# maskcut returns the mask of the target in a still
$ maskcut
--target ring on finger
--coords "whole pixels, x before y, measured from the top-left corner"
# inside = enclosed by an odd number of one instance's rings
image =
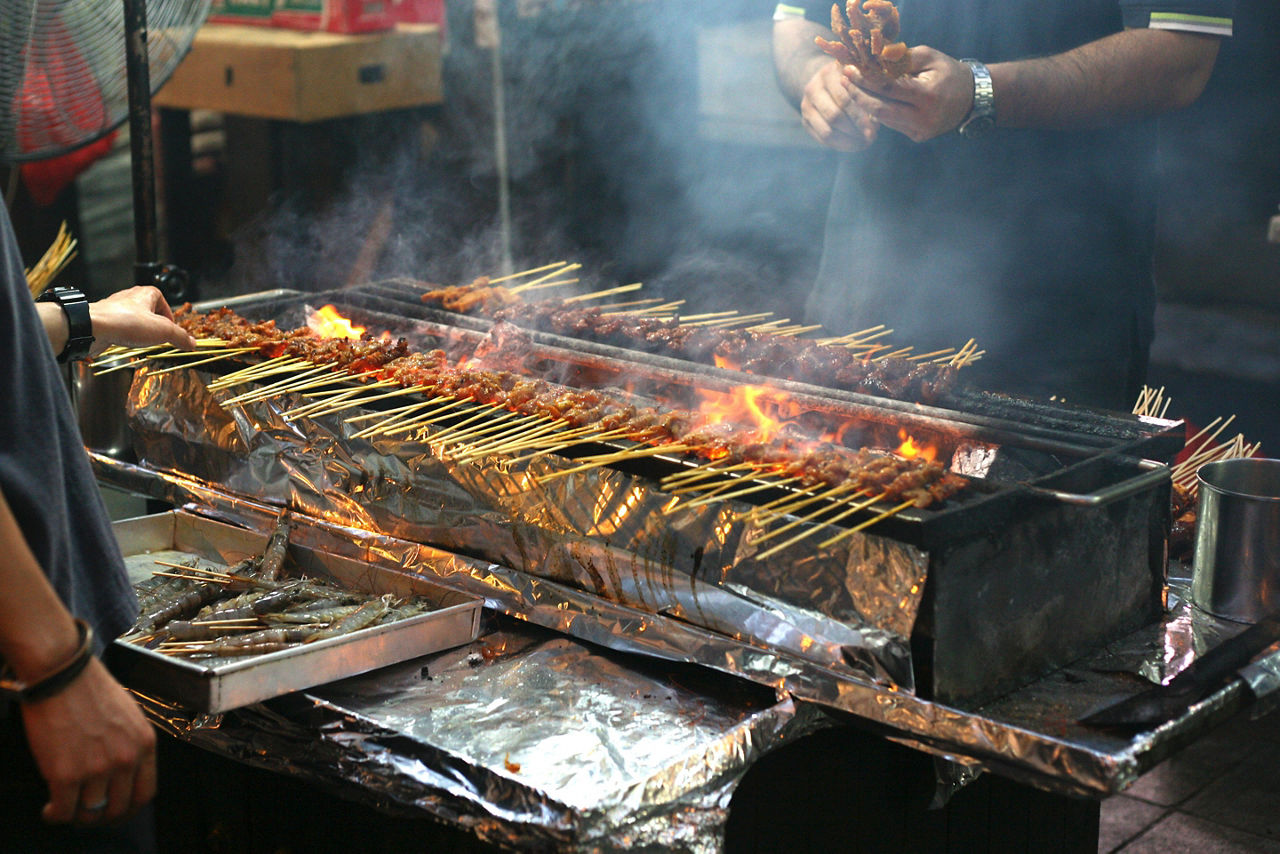
[[[105,810],[109,802],[105,797],[104,799],[93,803],[85,803],[81,805],[82,809],[89,812],[99,812]]]

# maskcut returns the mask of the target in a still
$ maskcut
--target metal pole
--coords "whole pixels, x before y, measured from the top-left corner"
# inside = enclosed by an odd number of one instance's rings
[[[154,143],[153,139],[146,8],[146,0],[123,0],[129,113],[134,221],[136,256],[134,272],[136,284],[153,285],[160,288],[170,302],[181,301],[187,298],[187,277],[185,272],[159,262]]]
[[[145,0],[123,0],[126,41],[127,74],[133,194],[134,224],[137,268],[140,276],[144,267],[154,265],[158,259],[153,138],[151,124],[151,101]],[[151,277],[147,277],[139,283],[151,283]]]

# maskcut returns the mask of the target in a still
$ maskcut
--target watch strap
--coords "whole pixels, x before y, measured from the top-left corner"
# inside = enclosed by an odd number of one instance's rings
[[[41,301],[55,302],[61,307],[68,322],[68,338],[62,351],[57,357],[59,364],[87,358],[94,341],[89,303],[87,297],[75,287],[55,286],[45,291],[40,297]]]
[[[969,113],[958,127],[958,132],[963,136],[975,138],[989,132],[995,125],[995,106],[993,82],[988,68],[979,60],[968,58],[960,60],[969,66],[972,72],[974,83],[973,103]]]

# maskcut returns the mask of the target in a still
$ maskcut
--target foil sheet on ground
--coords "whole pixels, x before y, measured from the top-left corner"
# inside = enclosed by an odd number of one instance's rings
[[[821,724],[817,715],[740,681],[646,660],[626,659],[533,627],[504,623],[490,628],[478,643],[214,718],[191,716],[151,701],[146,708],[170,732],[196,745],[265,768],[308,777],[342,793],[406,815],[428,813],[465,826],[486,841],[517,849],[717,852],[721,850],[730,797],[749,765],[782,742]]]
[[[535,477],[573,465],[559,456],[543,455],[509,468],[501,458],[463,465],[442,459],[422,440],[356,439],[341,415],[285,421],[282,414],[301,400],[290,396],[223,410],[219,394],[207,391],[208,375],[188,370],[155,375],[140,370],[128,401],[140,459],[148,466],[191,474],[241,494],[336,523],[489,558],[499,564],[580,589],[649,613],[662,614],[765,647],[778,647],[822,665],[910,691],[915,689],[909,641],[923,592],[929,557],[914,546],[870,534],[856,534],[838,548],[819,551],[807,541],[786,552],[785,572],[776,561],[756,561],[763,528],[738,516],[748,506],[724,501],[672,515],[663,513],[673,499],[646,480],[603,467],[540,483]]]

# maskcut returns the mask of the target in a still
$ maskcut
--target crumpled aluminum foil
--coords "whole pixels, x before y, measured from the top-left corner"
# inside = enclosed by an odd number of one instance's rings
[[[486,841],[519,850],[715,852],[721,850],[730,797],[747,769],[763,754],[823,723],[814,711],[737,681],[698,675],[602,653],[571,639],[526,625],[506,624],[489,629],[477,643],[216,717],[191,717],[152,698],[142,701],[152,717],[172,733],[206,749],[271,770],[309,778],[350,797],[407,814],[426,812],[462,825]]]
[[[776,647],[819,664],[909,691],[915,690],[909,640],[924,589],[929,557],[917,548],[872,534],[856,534],[841,547],[818,552],[809,540],[788,550],[785,571],[754,556],[775,543],[757,544],[765,529],[738,514],[751,507],[722,501],[668,515],[672,497],[616,470],[602,467],[540,482],[535,478],[573,466],[555,455],[541,455],[510,468],[502,458],[468,465],[443,460],[414,436],[367,441],[350,437],[364,425],[347,425],[341,415],[285,420],[287,409],[305,402],[292,394],[226,410],[219,404],[233,393],[207,391],[208,375],[190,370],[155,375],[140,370],[128,402],[139,457],[148,467],[178,471],[262,501],[284,505],[316,518],[471,554],[647,612],[668,616],[766,647]]]
[[[250,525],[271,517],[224,490],[294,508],[345,532],[355,552],[484,597],[488,607],[607,648],[696,664],[743,677],[801,701],[845,712],[886,727],[894,738],[961,766],[957,780],[986,769],[1056,792],[1098,798],[1121,790],[1198,733],[1223,721],[1252,701],[1244,681],[1235,682],[1154,731],[1130,736],[1081,727],[1075,721],[1156,681],[1167,681],[1211,644],[1241,628],[1206,615],[1174,596],[1166,619],[1118,641],[1100,653],[987,705],[960,710],[914,696],[907,639],[920,602],[903,592],[922,589],[924,559],[913,548],[864,536],[838,560],[788,558],[789,574],[753,561],[755,531],[727,523],[721,507],[676,518],[661,515],[663,496],[649,494],[608,470],[580,473],[533,488],[523,476],[560,463],[534,459],[525,470],[449,465],[413,441],[371,444],[347,438],[340,417],[287,423],[281,413],[296,401],[271,401],[224,413],[194,371],[152,376],[140,373],[129,402],[144,464],[183,473],[159,476],[167,489]],[[478,543],[497,563],[466,558]]]
[[[1246,681],[1237,680],[1186,710],[1184,714],[1150,731],[1128,734],[1085,727],[1075,722],[1092,712],[1169,679],[1215,643],[1240,632],[1245,627],[1201,612],[1189,603],[1189,579],[1171,578],[1168,612],[1163,619],[1109,645],[1107,649],[996,701],[974,708],[950,707],[773,650],[762,649],[665,616],[649,614],[599,598],[593,594],[497,565],[371,532],[325,523],[295,527],[299,543],[404,572],[421,574],[442,585],[485,598],[486,607],[605,648],[691,664],[741,677],[808,705],[845,712],[881,727],[896,741],[933,754],[951,765],[944,783],[959,785],[986,770],[1056,793],[1097,798],[1119,792],[1191,740],[1235,715],[1254,701]],[[203,513],[267,532],[274,522],[275,510],[225,493],[216,487],[95,456],[99,477],[177,504],[195,500]],[[1280,650],[1273,649],[1254,663],[1254,668],[1280,669]]]

